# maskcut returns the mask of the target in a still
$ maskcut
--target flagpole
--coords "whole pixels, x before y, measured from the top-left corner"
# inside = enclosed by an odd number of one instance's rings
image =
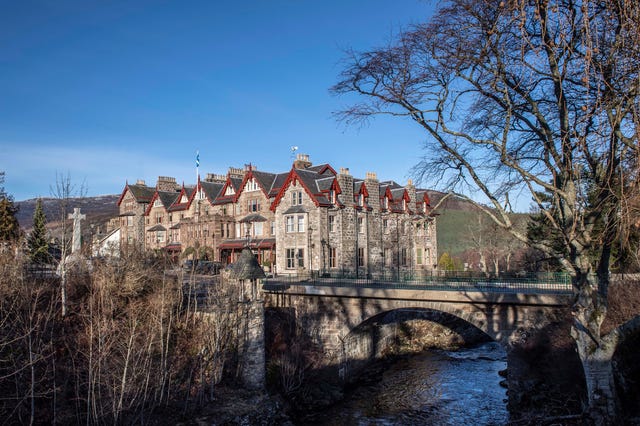
[[[199,179],[199,167],[200,161],[199,154],[199,150],[197,150],[196,153],[196,186],[197,186]]]

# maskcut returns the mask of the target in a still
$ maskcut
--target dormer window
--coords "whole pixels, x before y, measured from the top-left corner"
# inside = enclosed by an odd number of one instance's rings
[[[385,196],[383,201],[383,205],[384,209],[389,209],[389,198]]]
[[[228,186],[225,191],[225,196],[234,195],[235,195],[235,192],[232,186]]]
[[[180,200],[180,203],[187,203],[188,201],[188,196],[187,198],[186,194],[183,194]]]
[[[402,203],[402,210],[405,211],[407,210],[407,204],[406,199],[403,198]]]
[[[336,202],[336,194],[334,190],[332,188],[329,192],[329,199],[331,204],[335,204]]]
[[[153,207],[162,207],[162,203],[160,199],[156,199],[153,204]]]

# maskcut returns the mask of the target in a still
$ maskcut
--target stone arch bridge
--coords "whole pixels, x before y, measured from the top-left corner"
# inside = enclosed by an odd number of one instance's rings
[[[505,347],[514,339],[518,339],[525,330],[543,326],[567,310],[572,298],[570,283],[545,283],[529,284],[525,287],[507,282],[484,283],[480,286],[472,283],[445,285],[398,284],[326,279],[312,279],[295,282],[273,279],[265,281],[264,288],[266,306],[288,308],[296,321],[322,350],[330,363],[344,364],[346,358],[371,359],[378,349],[370,341],[363,344],[348,344],[349,337],[360,325],[384,313],[397,310],[414,310],[449,314],[474,326]]]
[[[525,344],[529,331],[541,330],[566,317],[573,299],[572,288],[567,276],[564,280],[535,281],[530,282],[515,280],[511,282],[507,280],[454,282],[434,281],[396,283],[361,280],[311,278],[307,279],[268,279],[263,284],[263,295],[266,308],[285,309],[325,355],[326,366],[337,367],[342,378],[348,378],[352,364],[364,364],[376,356],[376,348],[368,341],[353,345],[348,342],[361,325],[386,313],[397,311],[428,312],[437,315],[420,319],[437,320],[439,312],[454,317],[474,326],[502,345],[507,353],[507,365],[511,364],[512,357],[511,346]],[[603,394],[604,412],[612,415],[617,411],[613,405],[616,386],[620,386],[614,372],[612,360],[619,348],[635,353],[633,346],[640,338],[640,316],[636,316],[605,335],[592,358],[596,361],[580,360],[589,400]],[[625,412],[640,413],[635,405],[631,404],[632,408],[625,408]],[[627,361],[627,368],[636,369],[632,361]],[[566,356],[578,356],[577,352]],[[637,387],[631,390],[637,395]]]

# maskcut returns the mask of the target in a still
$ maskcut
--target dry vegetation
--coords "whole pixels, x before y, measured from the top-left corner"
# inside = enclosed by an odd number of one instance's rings
[[[238,317],[229,300],[234,296],[220,286],[210,289],[211,315],[205,315],[187,307],[180,277],[165,276],[162,259],[153,259],[134,252],[117,262],[92,265],[90,269],[78,268],[69,278],[69,314],[61,317],[59,279],[53,276],[34,276],[26,273],[23,261],[10,250],[0,254],[0,424],[62,423],[107,424],[151,423],[171,423],[192,412],[213,398],[215,387],[223,377],[224,366],[233,360],[233,324]]]
[[[614,276],[609,287],[608,298],[608,307],[607,314],[604,320],[601,331],[603,335],[607,334],[614,329],[632,319],[640,314],[640,274],[630,274],[628,275],[618,275]]]

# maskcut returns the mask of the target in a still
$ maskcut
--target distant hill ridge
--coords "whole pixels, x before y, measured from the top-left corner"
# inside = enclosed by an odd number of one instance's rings
[[[90,197],[72,198],[68,199],[68,210],[72,212],[74,208],[80,208],[82,213],[87,215],[87,221],[89,225],[101,225],[107,222],[111,218],[119,214],[118,208],[116,204],[121,195],[103,195]],[[19,209],[17,217],[22,228],[27,231],[31,230],[33,215],[38,199],[31,199],[15,202]],[[60,200],[56,198],[48,198],[42,197],[43,209],[49,226],[54,227],[61,221]]]

